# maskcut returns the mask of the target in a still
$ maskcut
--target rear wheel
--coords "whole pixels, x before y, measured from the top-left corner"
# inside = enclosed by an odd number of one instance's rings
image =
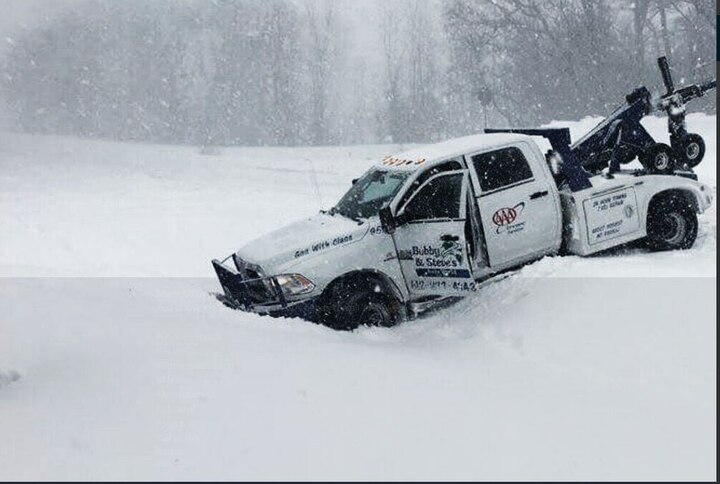
[[[683,196],[673,195],[653,200],[650,205],[647,222],[647,244],[650,249],[655,251],[678,250],[685,250],[692,247],[697,237],[698,227],[698,221],[694,208]]]

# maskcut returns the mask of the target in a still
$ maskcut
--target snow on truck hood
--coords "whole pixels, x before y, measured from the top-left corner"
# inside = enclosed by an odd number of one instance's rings
[[[322,213],[306,219],[299,221],[271,232],[252,241],[244,246],[235,254],[246,262],[259,265],[267,275],[277,274],[279,270],[305,258],[320,254],[361,240],[366,234],[371,224],[366,222],[362,224],[338,215],[333,216]]]

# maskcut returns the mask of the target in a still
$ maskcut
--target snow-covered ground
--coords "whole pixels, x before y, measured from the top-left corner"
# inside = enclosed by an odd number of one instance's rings
[[[384,146],[332,148],[232,148],[213,155],[201,155],[196,148],[126,144],[1,133],[0,138],[0,479],[716,479],[716,205],[702,216],[699,241],[692,251],[651,255],[640,250],[588,258],[547,258],[443,312],[394,328],[337,332],[298,320],[278,320],[230,311],[208,294],[218,289],[208,260],[229,253],[258,234],[329,207],[371,161],[400,148]],[[716,118],[693,114],[688,121],[708,142],[708,156],[697,171],[703,181],[716,188]],[[666,121],[650,118],[645,126],[662,139]],[[598,121],[589,119],[572,124],[575,137]]]

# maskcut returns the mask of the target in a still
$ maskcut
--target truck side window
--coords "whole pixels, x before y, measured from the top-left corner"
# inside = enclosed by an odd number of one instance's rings
[[[432,180],[422,187],[406,206],[402,217],[408,222],[417,220],[440,219],[460,219],[461,197],[463,174],[457,173],[438,177]]]
[[[430,168],[421,173],[416,180],[414,180],[408,189],[404,194],[397,207],[402,207],[413,195],[419,187],[429,179],[439,173],[443,172],[461,170],[463,165],[457,160],[450,160],[443,163],[441,163]]]
[[[525,157],[520,149],[516,147],[510,147],[503,149],[476,155],[471,158],[479,180],[482,191],[487,192],[495,190],[530,179],[534,176]]]

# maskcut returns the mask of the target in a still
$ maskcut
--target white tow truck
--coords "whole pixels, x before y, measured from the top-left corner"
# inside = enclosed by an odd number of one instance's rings
[[[680,250],[692,247],[698,232],[697,214],[707,209],[712,200],[711,190],[690,171],[677,171],[672,174],[653,174],[645,170],[622,170],[612,175],[587,172],[573,155],[568,129],[512,130],[471,136],[422,147],[382,160],[362,175],[332,209],[273,232],[250,243],[222,261],[212,261],[224,293],[218,297],[231,307],[262,314],[304,317],[346,330],[362,325],[393,325],[443,301],[473,294],[500,275],[548,255],[565,254],[589,255],[641,239],[653,250]],[[553,149],[545,156],[533,136],[548,138]]]

